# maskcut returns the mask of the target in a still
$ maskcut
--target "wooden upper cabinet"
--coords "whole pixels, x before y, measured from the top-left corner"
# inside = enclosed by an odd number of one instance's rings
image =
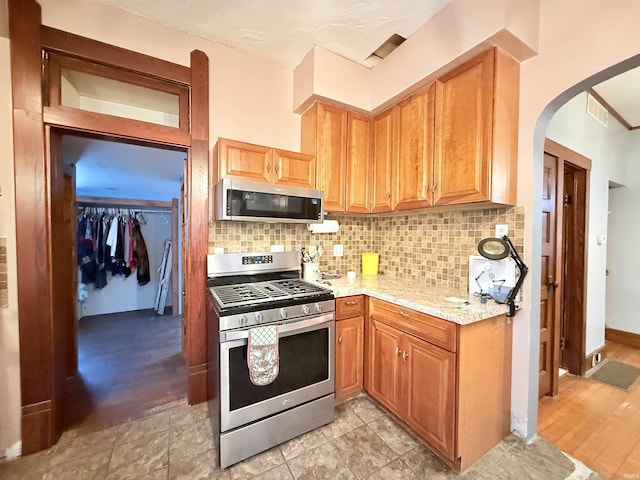
[[[515,204],[518,111],[519,65],[517,61],[500,52],[496,47],[481,54],[436,81],[436,139],[434,178],[434,205],[441,205],[489,201],[502,204]]]
[[[316,156],[316,188],[324,191],[324,208],[328,211],[337,211],[344,212],[346,208],[346,163],[347,159],[346,150],[347,112],[340,108],[320,103],[316,103],[303,114],[301,128],[301,151]]]
[[[316,163],[315,156],[306,154],[287,151],[279,149],[273,149],[272,157],[273,169],[273,183],[290,185],[308,188],[315,188],[315,177]]]
[[[368,213],[370,200],[371,154],[371,128],[372,122],[371,117],[353,112],[347,112],[347,171],[346,200],[346,211],[356,213]]]
[[[434,149],[435,105],[435,83],[431,83],[397,104],[395,142],[395,162],[392,174],[394,178],[394,202],[396,210],[414,209],[431,206],[430,187],[432,180],[432,169]]]
[[[213,180],[217,181],[223,178],[232,178],[265,183],[275,183],[303,187],[314,188],[315,182],[315,156],[294,152],[222,138],[220,138],[214,147],[213,158]]]
[[[267,147],[228,139],[220,138],[214,148],[214,177],[217,180],[225,178],[232,178],[267,183],[271,183],[271,148]],[[217,166],[217,176],[215,174]]]
[[[371,179],[371,213],[391,212],[394,208],[392,190],[392,166],[394,162],[394,147],[393,143],[394,127],[394,117],[395,108],[391,108],[374,118],[373,122],[372,133],[373,154]]]

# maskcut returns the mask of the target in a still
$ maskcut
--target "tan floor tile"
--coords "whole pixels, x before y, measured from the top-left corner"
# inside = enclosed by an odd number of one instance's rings
[[[133,441],[118,445],[114,448],[108,471],[107,479],[136,479],[142,476],[167,467],[169,458],[169,432],[165,431],[154,435],[150,435]]]
[[[368,480],[419,480],[419,478],[401,459],[396,459],[373,473],[368,478]]]

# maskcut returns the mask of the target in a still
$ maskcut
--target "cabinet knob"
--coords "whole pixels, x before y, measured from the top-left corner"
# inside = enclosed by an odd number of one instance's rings
[[[352,305],[357,305],[358,302],[356,301],[345,301],[344,304],[347,305],[351,306]]]
[[[271,164],[267,164],[267,167],[266,168],[268,173],[272,172],[271,171]]]
[[[274,168],[274,171],[277,175],[279,172],[279,166],[277,163]]]
[[[403,361],[407,362],[406,361],[409,356],[409,354],[405,351],[403,351],[402,354]]]
[[[398,356],[400,355],[400,350],[397,346],[395,349],[395,355]]]
[[[342,344],[343,338],[342,340],[342,336],[338,336],[338,344]]]
[[[405,318],[411,318],[411,315],[400,310],[397,310],[397,313],[401,316]]]

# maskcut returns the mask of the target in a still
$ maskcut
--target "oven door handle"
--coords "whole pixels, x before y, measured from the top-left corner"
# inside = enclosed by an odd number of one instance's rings
[[[296,321],[291,323],[277,324],[278,328],[278,334],[281,336],[287,336],[299,331],[303,331],[322,324],[334,321],[334,313],[323,314],[325,315],[316,316],[307,320]],[[220,334],[219,343],[242,339],[248,339],[248,335],[249,329],[240,329],[240,330],[221,331]],[[258,325],[257,327],[267,325]]]

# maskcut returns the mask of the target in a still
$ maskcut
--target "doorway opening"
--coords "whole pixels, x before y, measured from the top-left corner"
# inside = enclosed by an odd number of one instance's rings
[[[75,256],[68,269],[77,269],[77,296],[75,300],[75,324],[70,335],[69,363],[65,412],[65,429],[94,428],[114,425],[143,415],[155,407],[186,398],[187,386],[187,370],[182,331],[181,300],[183,263],[181,257],[183,238],[179,225],[186,151],[149,144],[133,144],[116,138],[73,134],[61,130],[59,142],[51,141],[51,149],[60,148],[59,155],[52,152],[51,159],[60,158],[74,191],[64,197],[68,216],[73,221]],[[53,272],[59,278],[63,278],[62,272]]]

